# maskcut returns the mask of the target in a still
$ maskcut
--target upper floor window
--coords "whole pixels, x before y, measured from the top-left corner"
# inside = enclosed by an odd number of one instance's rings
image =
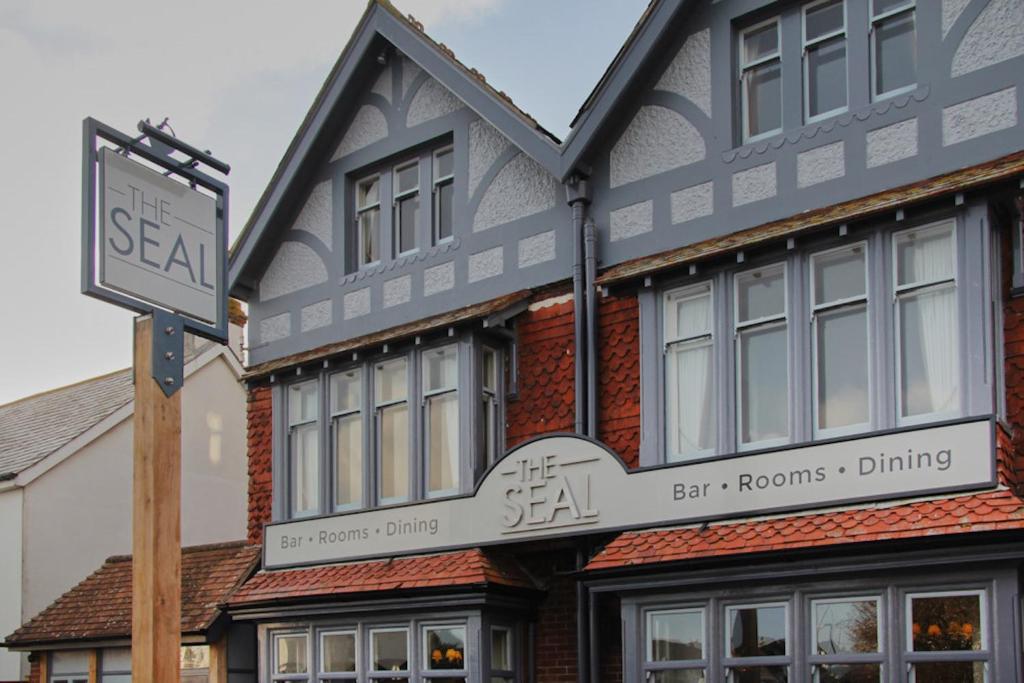
[[[496,342],[466,333],[454,341],[437,345],[415,345],[388,356],[321,371],[314,378],[295,381],[282,390],[287,423],[284,452],[275,489],[288,505],[280,507],[290,518],[326,514],[465,492],[472,486],[472,473],[482,472],[503,450],[503,385],[504,351]]]
[[[803,250],[792,249],[761,264],[724,267],[703,278],[663,290],[643,313],[658,321],[661,353],[653,360],[645,354],[643,377],[663,377],[659,384],[645,384],[645,428],[657,433],[657,451],[646,440],[642,446],[644,463],[683,461],[729,453],[995,412],[998,392],[991,357],[999,288],[986,285],[998,278],[995,256],[986,252],[984,229],[949,219],[898,230],[868,228],[839,242],[823,240]],[[971,268],[970,288],[960,269]],[[973,237],[957,238],[961,229],[972,231]]]
[[[879,97],[892,95],[912,89],[916,83],[916,53],[915,0],[871,0],[871,40],[872,96]]]
[[[348,243],[355,256],[346,262],[350,270],[374,266],[386,259],[393,259],[414,253],[422,247],[447,241],[454,236],[454,150],[449,146],[423,150],[414,156],[401,158],[397,163],[390,163],[356,180],[354,184],[354,219]],[[381,210],[390,203],[390,211]]]
[[[843,111],[847,108],[846,21],[844,0],[822,0],[804,6],[802,14],[803,22],[804,88],[805,121],[813,121]]]
[[[740,55],[743,136],[745,141],[753,140],[779,132],[782,128],[782,71],[779,22],[776,18],[751,27],[742,33]]]

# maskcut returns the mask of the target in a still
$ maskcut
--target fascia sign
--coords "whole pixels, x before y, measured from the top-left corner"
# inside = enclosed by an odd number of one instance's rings
[[[273,524],[265,527],[264,568],[272,569],[592,533],[724,519],[849,503],[995,486],[994,420],[985,418],[691,463],[629,471],[614,453],[593,440],[562,434],[542,437],[511,450],[487,472],[473,495]]]

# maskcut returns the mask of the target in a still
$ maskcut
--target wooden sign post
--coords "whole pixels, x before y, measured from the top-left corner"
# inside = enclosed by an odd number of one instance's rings
[[[181,392],[177,391],[167,396],[153,374],[153,353],[154,335],[166,334],[165,330],[154,330],[154,315],[138,317],[135,322],[134,355],[135,408],[134,415],[133,508],[132,680],[150,683],[176,683],[180,680],[181,578]]]

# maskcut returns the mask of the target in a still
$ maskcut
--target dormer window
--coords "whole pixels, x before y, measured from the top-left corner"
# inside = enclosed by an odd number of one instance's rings
[[[433,182],[434,210],[433,239],[435,244],[451,239],[453,235],[454,166],[454,154],[451,146],[435,152],[434,157]]]
[[[357,251],[359,268],[379,263],[381,250],[380,219],[380,175],[374,175],[358,182],[356,192],[356,220],[358,236]]]
[[[775,18],[751,27],[742,33],[740,49],[743,133],[744,141],[752,141],[779,132],[782,128],[782,72],[779,21]]]
[[[396,257],[416,251],[417,236],[420,211],[419,180],[419,165],[417,159],[394,168],[394,242],[395,246],[394,251]]]

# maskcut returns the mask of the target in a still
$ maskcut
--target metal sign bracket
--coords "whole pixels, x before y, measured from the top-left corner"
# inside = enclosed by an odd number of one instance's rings
[[[154,308],[153,313],[152,369],[152,377],[160,386],[166,397],[170,397],[183,386],[184,346],[184,324],[181,316]]]

